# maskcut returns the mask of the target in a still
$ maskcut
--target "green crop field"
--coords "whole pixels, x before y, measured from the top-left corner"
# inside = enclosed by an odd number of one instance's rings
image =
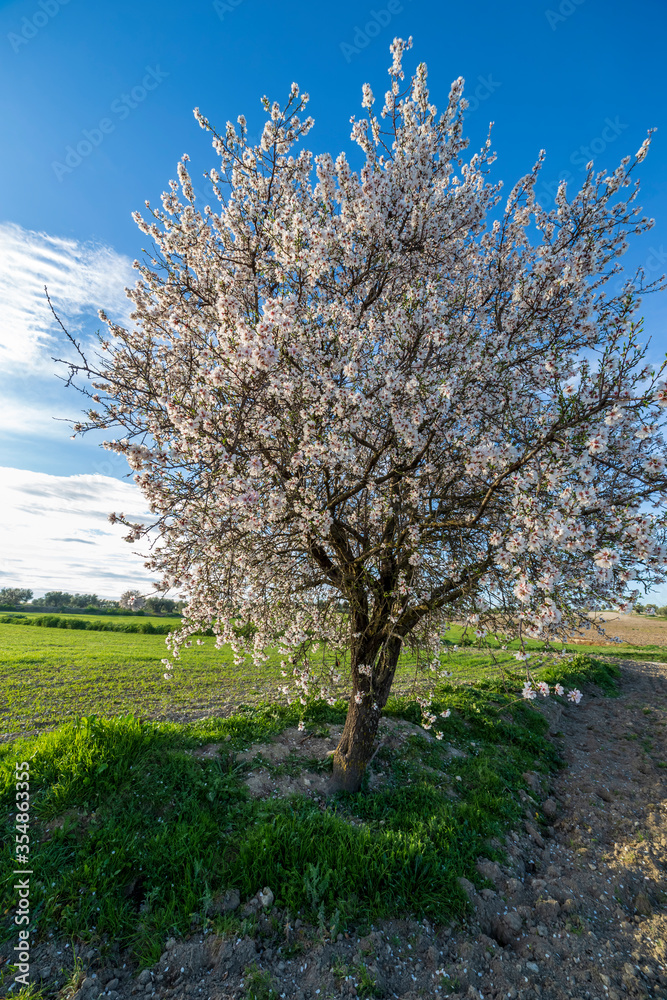
[[[168,655],[163,635],[147,635],[108,631],[81,631],[68,628],[49,628],[3,623],[0,627],[0,737],[51,728],[69,718],[96,713],[111,716],[131,712],[146,718],[183,720],[204,715],[225,714],[239,705],[286,699],[278,689],[290,680],[281,677],[279,652],[275,652],[260,668],[249,662],[236,667],[230,647],[215,649],[213,638],[203,639],[203,645],[184,650],[170,680],[165,680],[162,659]],[[453,683],[470,682],[497,676],[501,669],[522,670],[512,655],[517,643],[502,651],[495,642],[491,651],[471,647],[450,651],[442,663],[452,673]],[[396,694],[405,696],[425,690],[425,677],[407,655],[402,658],[393,688]],[[654,647],[629,647],[624,644],[617,647],[586,647],[586,653],[661,660],[667,653]],[[114,625],[141,622],[165,626],[169,618],[114,618]],[[108,625],[110,619],[85,617],[86,624]],[[451,629],[451,644],[461,643],[461,629]],[[565,647],[572,652],[581,652],[581,647],[574,645]],[[538,650],[541,644],[530,641],[526,646]],[[178,619],[171,619],[170,628],[178,624]],[[344,686],[336,694],[345,694]],[[59,618],[77,619],[74,615]]]

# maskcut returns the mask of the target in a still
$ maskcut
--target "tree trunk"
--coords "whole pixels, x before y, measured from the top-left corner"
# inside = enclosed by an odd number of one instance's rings
[[[365,660],[353,656],[352,671],[352,690],[344,729],[339,743],[333,755],[333,776],[331,786],[332,791],[358,792],[368,763],[373,754],[382,709],[386,704],[391,688],[401,646],[401,639],[391,639],[384,648],[373,670],[372,678],[358,673],[357,666]],[[358,692],[363,696],[358,704],[355,697]]]

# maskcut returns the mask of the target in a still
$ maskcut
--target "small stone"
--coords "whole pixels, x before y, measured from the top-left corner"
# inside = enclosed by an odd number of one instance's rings
[[[254,897],[245,903],[240,912],[241,919],[244,919],[257,913],[260,908],[260,904],[257,897]]]
[[[264,889],[258,893],[258,897],[261,904],[263,908],[268,908],[273,904],[275,897],[273,891],[268,887],[264,887]]]
[[[148,969],[144,969],[138,977],[137,981],[139,985],[144,986],[152,981],[151,973]]]
[[[649,916],[653,913],[652,908],[649,898],[645,892],[641,891],[636,895],[634,902],[634,907],[637,913],[641,915]]]
[[[88,991],[94,987],[92,986],[99,985],[90,977],[86,977],[83,981],[80,987],[80,992]]]
[[[457,880],[463,890],[471,903],[475,903],[477,899],[477,891],[474,885],[469,880],[462,876],[460,876]]]
[[[116,990],[111,990],[107,989],[107,1000],[116,1000],[120,997],[120,993]]]
[[[560,912],[560,905],[556,900],[552,899],[538,901],[535,908],[538,917],[542,922],[548,926],[553,924],[556,920]]]
[[[105,989],[109,991],[115,990],[119,984],[118,978],[113,978],[106,984]]]
[[[539,973],[539,966],[534,962],[527,961],[525,966],[526,970],[527,970],[535,974]]]
[[[543,813],[547,819],[553,819],[556,817],[558,809],[556,801],[552,798],[547,798],[544,802],[542,806]]]
[[[430,963],[434,965],[438,962],[439,958],[439,950],[432,944],[427,950],[427,958]]]
[[[610,803],[614,801],[614,797],[608,788],[601,786],[596,790],[596,794],[604,801]]]
[[[494,937],[501,945],[506,946],[515,941],[521,931],[522,923],[522,917],[517,911],[511,910],[504,914],[500,915],[493,921],[491,929]]]
[[[498,883],[502,877],[502,873],[499,865],[498,864],[487,859],[480,859],[477,863],[476,867],[478,872],[485,878],[494,883]]]
[[[523,885],[519,879],[514,878],[510,878],[507,882],[506,887],[508,893],[513,895],[519,892],[523,887]]]
[[[522,778],[531,789],[531,790],[535,792],[539,792],[540,788],[540,779],[537,773],[528,771],[522,774]]]
[[[543,848],[544,846],[544,841],[541,835],[533,825],[527,821],[526,821],[524,825],[526,832],[529,836],[538,847]]]

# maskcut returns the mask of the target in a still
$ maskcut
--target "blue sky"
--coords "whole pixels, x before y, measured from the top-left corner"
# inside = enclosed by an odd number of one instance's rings
[[[471,0],[466,4],[426,0],[379,0],[375,4],[342,0],[333,5],[263,0],[197,0],[187,5],[169,0],[86,5],[82,0],[0,0],[0,107],[3,141],[0,193],[0,471],[4,519],[0,566],[0,584],[91,591],[113,597],[127,586],[148,584],[141,562],[102,519],[86,541],[80,535],[81,509],[107,513],[122,482],[127,466],[87,438],[70,441],[68,427],[52,418],[78,415],[82,401],[55,378],[51,355],[63,353],[42,293],[45,282],[67,326],[85,341],[98,328],[97,307],[123,319],[125,286],[133,281],[131,266],[146,241],[130,217],[147,199],[155,203],[187,151],[195,179],[216,162],[206,137],[191,115],[195,105],[220,126],[244,112],[252,134],[264,122],[259,97],[284,100],[293,79],[312,96],[309,108],[317,123],[308,139],[315,152],[349,150],[349,116],[360,112],[361,84],[369,81],[377,95],[385,91],[389,44],[395,35],[415,38],[406,66],[427,61],[432,99],[442,108],[452,80],[462,74],[471,106],[466,119],[473,149],[483,142],[491,119],[497,158],[493,175],[508,187],[531,167],[542,147],[548,153],[537,195],[546,202],[560,177],[567,176],[571,193],[583,179],[582,164],[592,156],[598,168],[614,169],[623,155],[635,153],[650,127],[658,127],[650,155],[641,167],[643,209],[657,221],[654,230],[635,241],[625,259],[628,269],[642,263],[654,278],[667,270],[667,85],[663,67],[667,12],[663,0],[554,0],[519,0],[505,6],[492,0]],[[665,297],[645,300],[646,331],[653,337],[652,361],[665,355]]]

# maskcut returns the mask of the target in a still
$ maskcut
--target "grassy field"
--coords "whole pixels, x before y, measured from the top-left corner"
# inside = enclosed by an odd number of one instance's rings
[[[131,633],[144,633],[165,635],[179,625],[181,620],[180,616],[121,615],[103,616],[90,614],[26,612],[5,612],[0,615],[0,623],[38,627],[56,627],[70,629],[97,631],[117,631]]]
[[[368,774],[361,794],[328,797],[252,798],[244,780],[253,763],[236,755],[302,721],[307,734],[322,735],[345,718],[345,705],[315,702],[287,707],[266,703],[224,718],[211,718],[188,724],[91,717],[65,723],[52,732],[0,746],[0,821],[6,877],[0,881],[0,939],[14,940],[13,839],[15,815],[14,769],[18,761],[29,761],[31,814],[31,920],[41,936],[52,930],[78,947],[85,941],[111,956],[126,947],[144,964],[157,960],[168,935],[182,936],[196,928],[242,934],[258,932],[257,916],[216,915],[216,900],[223,889],[236,888],[243,900],[267,884],[275,894],[274,905],[315,924],[324,939],[350,927],[363,934],[375,918],[410,914],[443,923],[464,914],[467,904],[457,880],[461,874],[481,886],[475,863],[479,855],[502,859],[501,836],[522,817],[525,770],[548,772],[559,766],[556,748],[545,737],[547,723],[540,713],[489,678],[475,686],[440,685],[434,710],[451,709],[450,719],[437,721],[447,738],[441,743],[424,733],[407,736],[400,752],[381,748],[372,767],[383,776],[381,785],[368,794]],[[614,669],[581,656],[544,671],[546,680],[562,679],[567,686],[595,682],[613,692]],[[384,715],[418,724],[421,712],[414,701],[392,697]],[[214,740],[222,748],[213,756],[195,756],[191,751]],[[309,768],[331,769],[331,759],[306,761]],[[87,649],[79,648],[81,674],[85,676]],[[134,650],[127,670],[139,668]],[[97,708],[107,714],[112,707],[101,701]],[[64,693],[58,688],[51,696],[56,702]],[[101,646],[96,667],[105,661]]]
[[[157,718],[224,709],[230,703],[270,696],[281,678],[277,660],[259,670],[235,668],[230,650],[214,650],[212,639],[205,640],[206,645],[184,651],[173,681],[165,681],[161,659],[168,655],[163,637],[109,632],[87,632],[0,624],[0,724],[4,733],[53,726],[68,717],[102,711],[106,714],[133,712]]]
[[[149,718],[180,721],[213,714],[227,714],[241,704],[255,704],[263,700],[286,701],[277,689],[287,681],[281,677],[278,652],[264,666],[235,666],[231,648],[215,649],[213,638],[204,639],[204,645],[185,649],[170,681],[165,680],[162,659],[168,656],[163,636],[31,627],[15,624],[0,624],[0,739],[52,727],[69,718],[103,712],[107,715],[131,713]],[[519,666],[513,656],[514,642],[504,652],[493,642],[491,653],[471,646],[452,651],[442,660],[456,684],[498,676],[501,668],[515,671]],[[667,660],[667,648],[658,646],[585,646],[587,654]],[[425,690],[425,679],[406,655],[401,661],[394,685],[394,693],[405,696]],[[450,634],[452,645],[461,642],[461,630],[453,628]],[[581,651],[582,647],[572,643],[566,647],[571,652]],[[539,651],[541,644],[528,641],[528,647]],[[140,620],[164,623],[164,619],[147,618]]]

